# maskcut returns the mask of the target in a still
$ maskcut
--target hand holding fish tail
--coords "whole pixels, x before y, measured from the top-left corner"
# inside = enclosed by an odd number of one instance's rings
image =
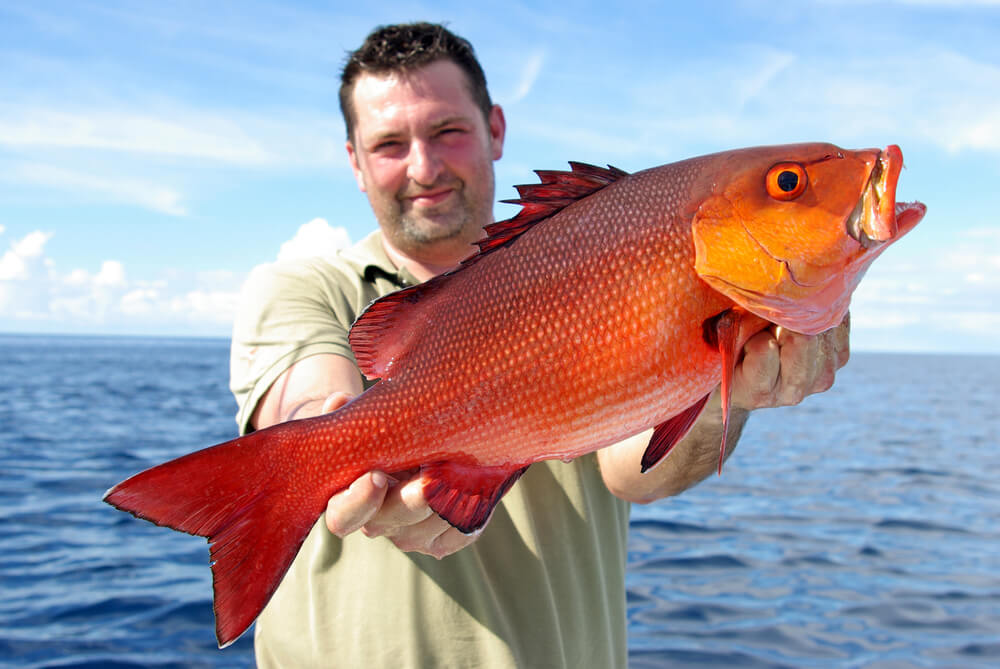
[[[441,559],[472,543],[481,532],[465,535],[433,512],[423,495],[424,482],[417,470],[392,476],[380,471],[368,472],[357,479],[346,489],[332,496],[327,505],[324,520],[330,532],[342,538],[359,530],[368,538],[385,537],[401,550],[409,552],[419,552]],[[354,397],[344,392],[334,392],[322,404],[323,413],[332,412],[349,402]]]
[[[333,534],[342,537],[359,530],[370,538],[385,537],[401,550],[426,554],[441,559],[472,543],[481,532],[465,535],[432,511],[423,495],[424,482],[418,472],[412,472],[408,477],[398,478],[378,471],[367,473],[359,478],[347,489],[336,494],[329,500],[325,516],[326,525]]]
[[[834,383],[836,372],[846,364],[849,358],[849,335],[850,327],[848,314],[839,325],[817,335],[804,335],[776,326],[763,331],[751,338],[745,346],[743,362],[736,368],[734,376],[733,406],[750,410],[799,404],[807,396],[828,390]]]

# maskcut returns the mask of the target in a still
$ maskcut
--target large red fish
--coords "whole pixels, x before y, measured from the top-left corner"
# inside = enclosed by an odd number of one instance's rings
[[[350,341],[362,372],[381,381],[335,413],[280,424],[151,468],[113,487],[104,498],[109,504],[155,523],[206,537],[210,541],[218,640],[225,646],[246,630],[267,603],[329,498],[367,471],[421,469],[427,501],[438,514],[466,533],[481,528],[502,496],[529,464],[540,460],[577,457],[656,426],[641,466],[644,471],[658,462],[698,416],[708,396],[721,382],[725,399],[739,351],[749,336],[773,323],[801,333],[819,333],[842,322],[851,293],[874,258],[923,218],[925,206],[895,203],[895,190],[903,159],[899,149],[847,151],[825,143],[744,149],[705,156],[634,173],[571,163],[572,172],[539,171],[541,183],[518,187],[522,209],[515,218],[490,226],[478,252],[455,271],[375,301],[352,328]]]

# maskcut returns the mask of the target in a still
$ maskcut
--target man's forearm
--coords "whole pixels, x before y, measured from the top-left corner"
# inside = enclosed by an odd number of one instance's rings
[[[698,420],[689,432],[660,463],[646,473],[640,472],[640,462],[652,432],[646,432],[620,443],[602,450],[598,454],[604,480],[609,489],[618,496],[631,502],[646,503],[682,492],[701,481],[717,469],[722,436],[722,416],[720,396],[717,390],[712,396]],[[731,408],[725,458],[729,456],[739,439],[750,411]]]

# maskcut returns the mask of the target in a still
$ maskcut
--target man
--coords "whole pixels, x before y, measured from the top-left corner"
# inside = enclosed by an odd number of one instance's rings
[[[625,574],[629,502],[647,502],[682,491],[712,472],[722,436],[717,396],[691,432],[651,473],[639,474],[648,433],[568,463],[549,462],[534,464],[508,493],[480,534],[464,536],[427,508],[418,472],[370,472],[332,499],[256,626],[256,649],[259,666],[428,667],[626,667]],[[333,410],[364,389],[347,342],[348,327],[372,298],[442,273],[469,255],[492,216],[494,185],[492,163],[501,157],[506,126],[502,109],[490,102],[484,76],[469,44],[437,25],[416,24],[378,28],[349,59],[342,77],[341,98],[351,167],[378,220],[379,230],[339,257],[273,265],[256,271],[248,281],[233,337],[232,386],[240,405],[238,420],[243,431]],[[735,444],[749,409],[795,403],[807,394],[827,389],[847,356],[847,324],[830,333],[811,338],[784,332],[762,332],[748,343],[734,383],[730,444]]]

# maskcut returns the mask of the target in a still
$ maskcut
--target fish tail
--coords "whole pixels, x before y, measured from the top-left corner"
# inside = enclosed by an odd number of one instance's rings
[[[180,457],[137,474],[110,489],[103,499],[112,506],[153,523],[209,539],[217,636],[220,648],[231,644],[250,626],[274,593],[310,530],[324,509],[331,492],[309,484],[308,463],[292,455],[304,436],[304,421],[290,421]]]

